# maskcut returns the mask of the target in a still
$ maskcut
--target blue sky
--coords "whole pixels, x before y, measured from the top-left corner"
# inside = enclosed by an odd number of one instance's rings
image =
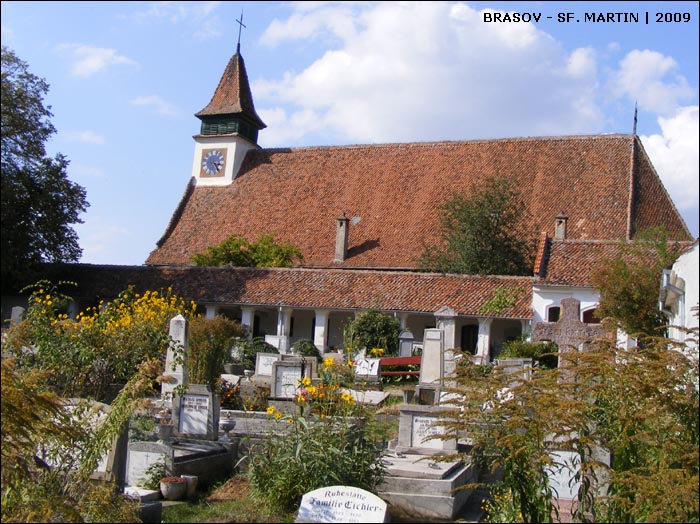
[[[90,206],[76,227],[83,252],[82,263],[142,264],[164,231],[189,181],[199,120],[193,115],[208,103],[231,55],[235,52],[241,9],[244,17],[241,44],[257,111],[268,126],[258,135],[261,147],[381,143],[632,132],[635,100],[639,108],[637,132],[673,200],[694,236],[698,237],[698,39],[698,2],[33,2],[2,2],[2,42],[29,64],[30,71],[51,85],[45,103],[50,104],[57,133],[47,147],[50,154],[61,152],[70,159],[69,178],[86,188]],[[484,23],[483,11],[542,13],[539,22]],[[635,12],[640,22],[586,23],[584,13]],[[682,20],[687,12],[691,22],[655,22],[657,11]],[[579,22],[557,22],[557,13],[572,13]]]

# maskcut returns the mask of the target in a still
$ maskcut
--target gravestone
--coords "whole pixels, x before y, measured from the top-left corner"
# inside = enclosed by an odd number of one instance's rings
[[[406,329],[399,334],[399,357],[408,357],[413,355],[414,334],[410,330]]]
[[[295,523],[382,523],[388,521],[387,504],[382,499],[370,492],[356,487],[339,485],[316,489],[305,494],[302,498]]]
[[[278,399],[293,399],[300,389],[299,384],[303,377],[307,377],[311,378],[311,371],[310,367],[306,367],[302,361],[295,359],[279,360],[273,362],[271,390],[271,397]]]
[[[440,329],[425,329],[424,338],[419,381],[422,385],[432,385],[439,386],[443,377],[443,331]]]
[[[458,415],[459,409],[433,405],[404,404],[399,406],[399,430],[397,439],[389,444],[389,451],[382,460],[386,469],[384,478],[377,493],[393,507],[392,513],[407,517],[416,522],[420,519],[454,520],[471,496],[473,489],[465,486],[478,480],[478,469],[470,455],[455,458],[459,447],[456,438],[430,438],[446,434],[445,424],[451,411]]]
[[[311,377],[318,377],[318,358],[313,356],[307,356],[296,354],[281,354],[281,360],[290,361],[297,361],[301,362],[305,370],[304,375]]]
[[[444,416],[444,407],[407,404],[399,406],[399,431],[395,450],[402,453],[415,453],[427,455],[432,455],[445,452],[452,453],[458,448],[456,438],[447,440],[428,438],[434,435],[440,435],[445,433],[445,429],[440,425],[440,421]]]
[[[128,437],[128,432],[125,425],[117,436],[111,440],[109,449],[102,455],[91,475],[92,480],[114,482],[117,487],[121,489],[125,486]],[[71,414],[72,419],[76,425],[85,427],[90,434],[94,435],[105,421],[111,410],[111,406],[103,403],[85,399],[71,398],[63,401],[66,411]],[[77,467],[83,459],[81,450],[76,449],[41,449],[47,454],[41,458],[50,465]]]
[[[210,386],[204,385],[189,385],[186,392],[181,395],[175,392],[173,403],[173,423],[175,436],[185,438],[208,440],[218,440],[220,409],[219,397],[212,391]]]
[[[419,404],[428,405],[435,404],[439,396],[439,390],[442,385],[444,376],[444,333],[442,329],[437,329],[425,329],[420,369],[419,383],[416,387],[416,394]]]
[[[255,382],[265,385],[270,386],[272,379],[274,362],[280,360],[283,356],[278,353],[268,353],[258,352],[256,355],[256,362],[254,378]]]
[[[133,442],[129,443],[129,449],[127,467],[126,482],[128,486],[141,486],[147,479],[146,473],[148,468],[156,464],[164,464],[166,472],[173,472],[174,450],[171,446],[158,442],[145,442]]]
[[[354,372],[356,380],[362,380],[372,382],[379,382],[381,375],[381,359],[377,358],[357,358],[354,362]]]
[[[173,400],[173,392],[176,387],[188,383],[188,377],[186,365],[184,365],[188,341],[188,324],[186,319],[181,315],[177,315],[171,319],[169,329],[169,335],[171,339],[167,352],[164,375],[171,378],[169,382],[162,382],[161,387],[162,400],[167,404],[171,404]]]
[[[585,351],[588,344],[593,338],[606,335],[601,324],[585,324],[580,321],[580,300],[573,298],[561,299],[561,311],[560,318],[556,323],[546,322],[536,322],[532,331],[532,341],[550,341],[556,343],[560,354],[572,351]],[[561,358],[558,366],[562,367]]]
[[[11,308],[11,313],[10,322],[13,323],[17,323],[22,321],[24,317],[25,312],[25,308],[24,308],[20,306],[15,306]]]
[[[509,358],[507,359],[498,359],[494,361],[495,367],[498,371],[508,375],[512,378],[512,382],[508,386],[509,388],[513,388],[530,379],[533,365],[533,361],[532,358]]]

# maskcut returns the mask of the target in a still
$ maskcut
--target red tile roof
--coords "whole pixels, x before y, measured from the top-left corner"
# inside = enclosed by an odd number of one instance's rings
[[[615,258],[620,252],[622,245],[620,241],[557,240],[550,238],[544,277],[536,284],[592,287],[590,276],[591,271],[600,261]],[[679,254],[692,242],[677,242],[676,250]],[[655,256],[650,253],[650,257]]]
[[[690,240],[690,233],[649,162],[638,139],[628,134],[451,142],[251,150],[247,154],[239,174],[231,185],[222,187],[197,187],[186,193],[157,249],[149,255],[146,264],[191,264],[191,257],[237,232],[252,241],[263,233],[272,233],[278,241],[292,243],[301,249],[306,267],[379,268],[414,268],[425,245],[435,242],[440,206],[457,191],[467,193],[471,185],[498,175],[510,177],[522,191],[531,220],[521,226],[525,231],[554,233],[555,217],[562,212],[568,216],[567,238],[577,240],[614,240],[625,238],[631,225],[664,224],[672,238]],[[334,266],[336,218],[344,213],[360,220],[350,225],[348,258],[340,265]]]
[[[238,52],[230,59],[211,100],[207,106],[196,114],[197,117],[220,115],[243,114],[249,117],[261,129],[267,127],[256,113],[244,63],[242,56]]]
[[[480,312],[480,308],[501,288],[519,289],[517,303],[501,312],[498,318],[531,318],[532,278],[526,277],[445,275],[430,273],[328,269],[280,269],[213,267],[123,266],[77,264],[47,266],[44,277],[53,281],[64,280],[76,282],[79,286],[76,293],[66,290],[73,297],[91,301],[97,298],[110,299],[130,285],[140,292],[172,287],[174,293],[200,304],[233,304],[257,306],[289,306],[295,308],[341,309],[367,309],[375,307],[387,311],[433,313],[444,306],[450,306],[458,315],[491,316]]]

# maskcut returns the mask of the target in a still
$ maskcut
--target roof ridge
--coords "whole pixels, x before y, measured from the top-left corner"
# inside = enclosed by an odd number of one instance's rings
[[[271,152],[297,150],[313,150],[346,149],[386,148],[405,147],[433,147],[437,145],[454,145],[487,143],[510,142],[543,141],[560,141],[616,139],[625,138],[632,139],[633,135],[629,134],[615,133],[586,135],[546,136],[511,137],[503,138],[487,138],[420,142],[390,142],[386,143],[342,144],[319,145],[288,147],[283,146],[268,148],[261,148],[262,151]]]

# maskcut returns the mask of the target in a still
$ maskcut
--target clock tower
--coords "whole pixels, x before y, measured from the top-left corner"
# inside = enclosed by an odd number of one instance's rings
[[[247,75],[239,44],[235,53],[230,60],[208,105],[195,115],[201,122],[200,134],[194,136],[195,148],[192,174],[198,185],[226,185],[231,183],[237,175],[247,150],[259,147],[257,143],[258,132],[266,126],[255,111]]]

